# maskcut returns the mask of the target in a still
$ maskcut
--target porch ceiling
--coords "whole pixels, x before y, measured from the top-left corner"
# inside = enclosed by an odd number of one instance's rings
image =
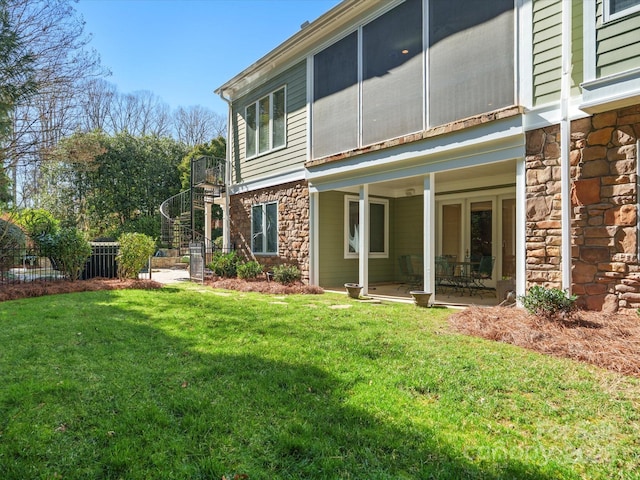
[[[488,164],[461,169],[443,171],[435,174],[435,182],[436,194],[467,189],[480,188],[502,185],[515,184],[516,174],[516,160]],[[375,195],[389,197],[400,197],[418,195],[422,194],[423,188],[423,176],[415,176],[380,183],[370,184],[370,195]],[[358,193],[358,187],[340,190],[351,193]]]

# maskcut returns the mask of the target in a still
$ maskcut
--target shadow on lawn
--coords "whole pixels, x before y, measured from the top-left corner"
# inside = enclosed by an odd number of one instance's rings
[[[315,366],[274,361],[250,353],[210,354],[198,351],[196,342],[168,334],[153,325],[155,321],[132,309],[105,303],[103,319],[85,318],[77,314],[53,328],[46,317],[36,324],[35,348],[46,350],[48,367],[29,373],[29,367],[19,365],[8,394],[0,394],[0,431],[0,469],[7,479],[40,476],[48,478],[219,478],[228,473],[248,474],[249,479],[300,478],[485,478],[548,478],[535,467],[512,461],[500,465],[500,459],[484,469],[463,458],[461,453],[441,439],[437,432],[418,425],[396,426],[344,403],[349,386]],[[36,415],[40,431],[17,426],[20,417]],[[118,324],[118,328],[104,326],[105,317]],[[57,364],[57,373],[49,372]]]

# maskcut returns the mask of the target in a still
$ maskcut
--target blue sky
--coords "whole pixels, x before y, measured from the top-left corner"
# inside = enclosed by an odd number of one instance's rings
[[[173,109],[179,106],[203,105],[226,116],[226,104],[214,94],[213,90],[253,63],[299,30],[301,24],[307,20],[312,21],[339,3],[339,0],[80,0],[74,7],[85,20],[85,31],[93,36],[90,46],[101,55],[102,64],[113,72],[107,80],[115,84],[121,93],[148,90],[157,95]]]

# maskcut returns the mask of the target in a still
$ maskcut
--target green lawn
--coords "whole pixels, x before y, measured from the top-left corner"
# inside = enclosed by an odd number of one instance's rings
[[[445,309],[419,309],[411,305],[359,303],[337,295],[276,297],[264,295],[215,292],[192,286],[176,286],[154,291],[129,290],[61,295],[1,303],[0,313],[0,479],[219,479],[245,473],[249,479],[307,478],[372,479],[482,478],[581,479],[640,478],[640,381],[569,361],[546,357],[511,346],[458,335],[447,331]]]

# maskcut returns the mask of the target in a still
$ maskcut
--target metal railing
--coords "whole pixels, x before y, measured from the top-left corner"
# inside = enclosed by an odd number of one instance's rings
[[[65,279],[65,273],[60,269],[56,258],[49,256],[36,246],[25,246],[21,247],[0,249],[0,285],[23,283],[38,281],[52,282]],[[116,257],[119,249],[119,244],[115,242],[91,242],[92,254],[87,260],[80,275],[81,280],[99,277],[104,278],[116,278],[118,274]]]

